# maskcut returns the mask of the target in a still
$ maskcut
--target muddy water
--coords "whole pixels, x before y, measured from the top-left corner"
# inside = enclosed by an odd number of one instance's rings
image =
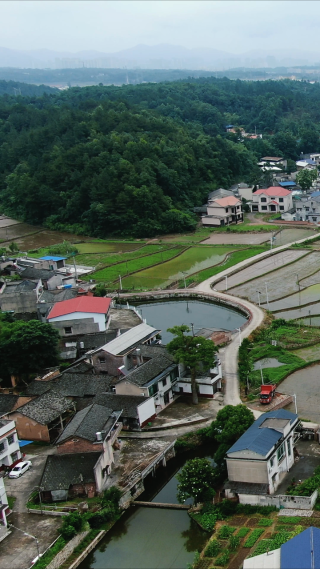
[[[315,365],[295,372],[289,376],[281,383],[280,388],[281,393],[290,394],[296,394],[297,398],[297,408],[299,416],[317,423],[319,423],[319,383],[320,365]],[[287,409],[295,413],[294,403],[287,407]]]
[[[259,370],[260,368],[264,369],[265,368],[274,368],[279,367],[285,365],[284,363],[280,362],[275,358],[264,358],[266,359],[259,360],[254,363],[254,370]]]
[[[203,531],[191,520],[186,511],[131,507],[112,529],[101,543],[83,562],[79,567],[83,569],[184,569],[194,560],[195,551],[201,551],[209,537],[207,533]],[[176,495],[177,481],[176,475],[181,467],[181,459],[177,458],[168,462],[167,467],[158,471],[155,480],[150,476],[146,481],[146,491],[140,496],[141,500],[165,503],[177,503]],[[207,458],[213,462],[211,456]],[[203,454],[200,449],[199,455]]]

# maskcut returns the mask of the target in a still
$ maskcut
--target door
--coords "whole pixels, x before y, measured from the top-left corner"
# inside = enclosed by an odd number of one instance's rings
[[[164,403],[166,406],[169,402],[169,391],[167,391],[164,395]]]

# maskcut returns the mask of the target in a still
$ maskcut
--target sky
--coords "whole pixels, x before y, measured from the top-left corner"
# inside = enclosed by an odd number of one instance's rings
[[[84,0],[80,1],[76,0],[1,0],[0,5],[1,37],[0,46],[15,49],[48,49],[58,51],[69,51],[94,50],[110,53],[142,44],[154,45],[164,43],[179,45],[189,48],[212,48],[238,54],[253,50],[288,49],[320,52],[318,39],[320,30],[320,2],[315,1],[247,0],[222,1],[182,0]]]

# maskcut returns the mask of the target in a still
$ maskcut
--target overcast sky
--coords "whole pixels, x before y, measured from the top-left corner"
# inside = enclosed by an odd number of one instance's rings
[[[0,46],[16,49],[32,49],[45,48],[60,51],[96,50],[110,53],[142,43],[152,45],[168,43],[191,48],[209,47],[235,53],[242,53],[248,50],[289,49],[320,52],[319,40],[320,26],[320,1],[250,1],[244,0],[224,1],[144,0],[81,0],[36,0],[1,0],[0,5],[1,37]]]

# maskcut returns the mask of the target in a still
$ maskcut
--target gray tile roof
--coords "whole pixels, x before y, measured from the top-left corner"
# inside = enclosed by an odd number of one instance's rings
[[[53,384],[51,381],[47,381],[33,380],[28,386],[25,392],[26,394],[30,396],[37,395],[41,395],[47,391],[52,388]]]
[[[33,290],[30,292],[16,292],[16,293],[0,295],[0,306],[2,311],[13,311],[18,314],[29,313],[35,313],[35,315],[37,311],[36,296]]]
[[[64,397],[57,393],[53,389],[46,392],[35,399],[18,408],[16,411],[30,418],[43,425],[47,425],[69,409],[73,409],[73,404],[71,400]]]
[[[138,386],[142,386],[148,383],[161,374],[166,370],[173,369],[177,365],[172,362],[171,358],[169,359],[166,354],[161,354],[153,356],[149,361],[144,363],[126,375],[126,379],[131,382]]]
[[[100,456],[100,452],[92,452],[88,453],[62,454],[50,455],[47,458],[40,484],[44,491],[61,490],[68,490],[71,485],[83,482],[84,483],[90,483],[95,482],[94,472],[93,469]]]
[[[51,304],[55,304],[53,303],[71,299],[77,296],[77,289],[72,289],[54,290],[52,291],[44,289],[39,300]]]
[[[224,489],[229,489],[239,494],[262,495],[268,494],[268,483],[251,483],[231,481],[227,481],[224,485]]]
[[[299,416],[283,409],[279,409],[279,410],[263,413],[247,430],[229,450],[227,453],[228,456],[235,452],[238,452],[244,450],[248,450],[256,453],[262,456],[266,456],[277,442],[282,438],[283,433],[267,426],[263,429],[262,425],[264,421],[274,418],[280,420],[289,420],[291,425]],[[278,426],[276,422],[274,426]]]
[[[105,406],[105,407],[115,409],[123,409],[121,417],[134,418],[138,418],[137,406],[149,399],[145,397],[141,396],[118,395],[113,393],[100,393],[93,399],[93,403]]]
[[[76,397],[93,396],[100,392],[107,391],[113,381],[113,378],[107,375],[103,375],[64,373],[54,384],[54,390],[58,393],[63,396]]]
[[[102,346],[115,339],[117,335],[117,330],[106,330],[108,331],[94,333],[90,334],[84,334],[74,335],[71,340],[78,342],[78,348],[80,342],[83,342],[84,346],[80,348],[86,350],[86,351],[98,348]]]
[[[89,363],[84,360],[88,356],[83,356],[80,358],[68,367],[62,374],[63,376],[65,373],[72,374],[70,373],[81,374],[88,374],[94,370],[93,366]]]
[[[52,270],[46,269],[37,269],[32,267],[28,267],[22,271],[21,275],[23,279],[38,280],[40,279],[47,280],[53,276],[58,273],[57,272]]]
[[[10,412],[16,403],[19,397],[18,395],[4,394],[0,394],[0,415],[3,415]]]
[[[96,404],[93,404],[78,412],[68,424],[59,438],[56,443],[59,445],[71,437],[79,437],[92,442],[96,442],[96,432],[109,431],[112,425],[112,420],[110,421],[111,416],[113,412],[113,408],[108,408],[104,406]]]

